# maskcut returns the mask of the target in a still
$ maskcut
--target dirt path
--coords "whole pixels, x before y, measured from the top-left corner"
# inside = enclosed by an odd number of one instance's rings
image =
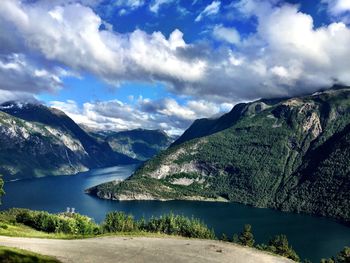
[[[109,237],[74,240],[40,239],[36,238],[17,238],[0,236],[0,245],[15,247],[32,251],[46,255],[54,256],[63,262],[70,263],[88,262],[97,263],[121,262],[125,263],[134,262],[170,263],[187,262],[195,263],[200,262],[210,262],[251,263],[264,262],[268,263],[287,262],[291,263],[293,261],[280,257],[276,257],[254,249],[244,248],[233,244],[209,240],[184,239],[178,238],[160,238],[138,237]]]

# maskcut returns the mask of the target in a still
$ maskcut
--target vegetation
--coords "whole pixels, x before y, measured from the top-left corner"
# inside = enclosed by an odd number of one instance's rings
[[[17,210],[16,218],[16,222],[29,226],[37,230],[42,231],[49,233],[61,233],[79,235],[88,235],[99,234],[99,226],[96,224],[89,218],[76,213],[72,214],[64,213],[57,215],[42,211],[33,211],[25,209]]]
[[[294,250],[289,244],[286,236],[284,235],[277,235],[269,241],[268,245],[265,250],[269,251],[276,254],[280,255],[284,257],[289,258],[295,261],[300,261],[300,259],[296,252]]]
[[[3,189],[4,182],[1,177],[1,174],[0,177],[0,205],[1,203],[1,198],[5,193]]]
[[[116,132],[110,132],[103,134],[99,133],[94,135],[100,137],[104,141],[108,143],[114,151],[127,155],[131,158],[136,159],[140,161],[144,161],[149,159],[155,155],[159,152],[166,149],[170,145],[171,139],[167,134],[160,130],[154,130],[137,129],[133,130]]]
[[[243,232],[239,235],[238,239],[238,243],[244,246],[248,246],[251,247],[253,246],[255,241],[251,229],[252,231],[251,225],[248,224],[244,226],[244,228]]]
[[[107,214],[105,219],[101,225],[96,224],[89,218],[78,213],[70,214],[65,213],[57,214],[52,214],[42,211],[34,211],[26,209],[12,209],[0,212],[0,234],[4,234],[15,235],[16,231],[27,236],[34,234],[35,236],[39,233],[27,228],[28,227],[38,231],[42,231],[48,234],[53,233],[58,234],[58,237],[64,237],[69,238],[100,235],[101,234],[137,232],[156,233],[170,235],[175,235],[192,238],[215,239],[214,231],[209,229],[204,223],[197,219],[173,214],[164,215],[158,218],[153,217],[147,221],[143,219],[139,220],[135,220],[132,215],[127,215],[122,212],[111,212]],[[39,235],[39,237],[50,237],[50,235]]]
[[[132,177],[120,184],[105,183],[96,187],[92,193],[104,198],[115,198],[128,196],[132,193],[146,194],[155,199],[183,199],[224,198],[228,200],[261,207],[271,207],[287,211],[306,212],[350,221],[350,166],[346,165],[350,162],[350,88],[342,88],[313,95],[283,100],[264,100],[238,105],[229,113],[216,120],[200,120],[195,122],[174,145],[147,162],[136,171]],[[192,184],[180,185],[174,183],[174,177],[179,175],[188,181],[192,180]],[[192,167],[189,172],[183,172],[183,166]],[[151,174],[155,172],[163,175],[158,179]],[[172,169],[161,169],[166,167],[171,165]]]
[[[0,246],[0,262],[5,263],[59,263],[59,261],[54,258],[47,256],[40,255],[36,253],[31,252],[15,248],[11,248]]]
[[[338,253],[335,257],[327,259],[323,259],[322,258],[321,263],[350,263],[350,247],[344,247],[344,249]]]
[[[9,210],[0,212],[0,235],[33,237],[52,238],[80,238],[114,234],[133,235],[144,235],[148,233],[153,233],[157,235],[175,235],[189,238],[216,239],[214,231],[210,229],[200,220],[170,213],[157,218],[153,217],[148,220],[143,219],[135,220],[132,215],[126,215],[125,213],[116,211],[107,214],[104,220],[99,226],[87,217],[79,214],[52,214],[41,211],[34,211],[26,209],[11,209]],[[287,238],[283,235],[278,235],[267,244],[257,245],[256,248],[286,257],[299,262],[299,258],[293,249],[289,246]],[[245,246],[254,247],[254,238],[251,226],[245,225],[240,235],[234,235],[232,242]],[[348,259],[349,254],[349,250],[345,250],[337,256]],[[224,234],[220,240],[229,242],[228,237]],[[346,261],[339,261],[339,263],[348,262]]]
[[[277,235],[269,241],[268,245],[264,244],[257,244],[256,248],[261,250],[270,252],[293,260],[299,262],[300,258],[291,246],[290,246],[286,236],[284,235]],[[247,224],[244,227],[242,232],[238,235],[235,234],[233,237],[232,242],[245,246],[253,247],[255,242],[253,232],[252,234],[252,229],[251,225]]]

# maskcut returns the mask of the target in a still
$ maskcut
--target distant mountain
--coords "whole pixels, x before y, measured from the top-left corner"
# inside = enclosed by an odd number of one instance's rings
[[[333,89],[306,96],[274,100],[260,100],[236,105],[231,112],[213,120],[207,119],[197,120],[172,146],[143,165],[127,180],[118,184],[108,183],[87,190],[91,193],[103,198],[119,200],[148,199],[170,200],[174,199],[191,200],[200,200],[205,199],[234,201],[259,207],[268,207],[291,211],[303,212],[339,218],[350,222],[350,89],[346,87]]]
[[[34,177],[48,175],[53,175],[72,174],[94,168],[123,164],[134,163],[135,160],[125,155],[113,152],[108,143],[101,143],[89,135],[83,130],[71,119],[66,115],[62,111],[39,104],[31,103],[8,102],[0,105],[0,173],[7,180],[29,177]]]
[[[171,143],[174,140],[164,132],[160,130],[134,129],[136,130],[132,130],[116,132],[109,131],[97,132],[92,133],[92,135],[100,140],[107,142],[114,151],[129,156],[129,157],[140,161],[144,161],[149,159],[161,151],[166,149]]]

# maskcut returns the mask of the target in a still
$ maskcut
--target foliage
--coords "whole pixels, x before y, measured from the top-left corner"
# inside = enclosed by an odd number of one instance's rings
[[[321,259],[320,263],[334,263],[336,262],[332,259],[331,258],[327,259]]]
[[[350,247],[346,247],[340,252],[339,252],[336,258],[336,262],[339,263],[350,263]]]
[[[334,257],[326,259],[321,259],[321,263],[350,263],[350,247],[344,247],[344,249],[339,252],[336,257]]]
[[[51,233],[60,233],[80,235],[90,235],[99,233],[99,226],[93,222],[90,218],[84,216],[77,213],[71,214],[51,214],[47,212],[41,211],[33,211],[25,209],[17,210],[16,218],[16,222],[29,226],[37,230],[46,232]]]
[[[129,215],[126,215],[122,212],[111,212],[106,215],[106,216],[105,220],[102,226],[102,227],[105,232],[112,232],[110,233],[119,232],[129,232],[136,231],[137,229],[137,224],[134,220],[133,216]]]
[[[266,246],[266,250],[271,252],[291,259],[295,261],[299,261],[300,259],[299,257],[292,247],[290,246],[286,236],[284,235],[276,235],[275,237],[270,240],[267,247]]]
[[[209,229],[204,223],[197,219],[193,218],[187,218],[187,217],[170,213],[171,214],[161,216],[160,218],[156,218],[152,217],[149,221],[139,224],[140,229],[144,231],[152,232],[161,233],[172,235],[178,235],[193,238],[214,239],[215,237],[214,231]]]
[[[40,255],[36,253],[31,252],[15,248],[11,248],[0,246],[0,262],[5,263],[59,263],[59,261],[51,257]]]
[[[177,235],[187,237],[200,238],[211,239],[215,238],[214,232],[208,229],[206,225],[197,219],[191,218],[191,219],[184,216],[176,215],[171,213],[157,218],[153,217],[147,221],[143,219],[136,221],[134,219],[131,215],[126,215],[122,212],[111,212],[106,215],[105,220],[102,225],[103,231],[111,233],[120,232],[144,231],[146,232],[161,233],[171,235]]]
[[[5,193],[3,189],[4,182],[1,177],[1,174],[0,176],[0,205],[1,203],[1,195],[2,197]]]
[[[252,229],[251,225],[247,224],[244,227],[243,231],[238,237],[238,243],[244,246],[248,246],[251,247],[253,246],[255,241],[252,233]]]

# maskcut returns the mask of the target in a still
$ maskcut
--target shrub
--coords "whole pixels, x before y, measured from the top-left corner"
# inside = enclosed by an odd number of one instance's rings
[[[105,232],[109,232],[113,233],[118,232],[129,232],[137,230],[137,225],[135,221],[134,220],[133,216],[124,214],[123,212],[111,212],[106,215],[106,217],[102,227]]]
[[[252,233],[252,229],[251,225],[247,224],[244,227],[243,232],[239,235],[238,239],[238,243],[244,246],[248,246],[251,247],[253,246],[255,242],[254,237]]]
[[[213,230],[209,230],[205,224],[199,220],[194,218],[188,218],[184,216],[175,215],[171,213],[171,214],[161,216],[160,218],[152,218],[147,222],[143,223],[142,230],[150,232],[154,232],[163,233],[171,235],[178,235],[186,237],[200,238],[209,239],[214,239],[215,237]]]
[[[291,246],[289,246],[289,243],[286,236],[284,235],[276,235],[275,237],[270,240],[268,246],[267,245],[267,250],[274,253],[291,259],[295,261],[299,261],[300,259],[299,257]]]
[[[336,262],[339,263],[349,263],[350,261],[350,247],[344,247],[344,249],[338,253],[337,257],[336,258]]]
[[[16,222],[24,224],[38,230],[50,233],[56,233],[75,234],[86,235],[95,234],[99,233],[99,229],[98,225],[94,223],[91,219],[85,216],[78,214],[51,214],[47,212],[41,211],[32,211],[24,209],[18,211],[16,215]]]

